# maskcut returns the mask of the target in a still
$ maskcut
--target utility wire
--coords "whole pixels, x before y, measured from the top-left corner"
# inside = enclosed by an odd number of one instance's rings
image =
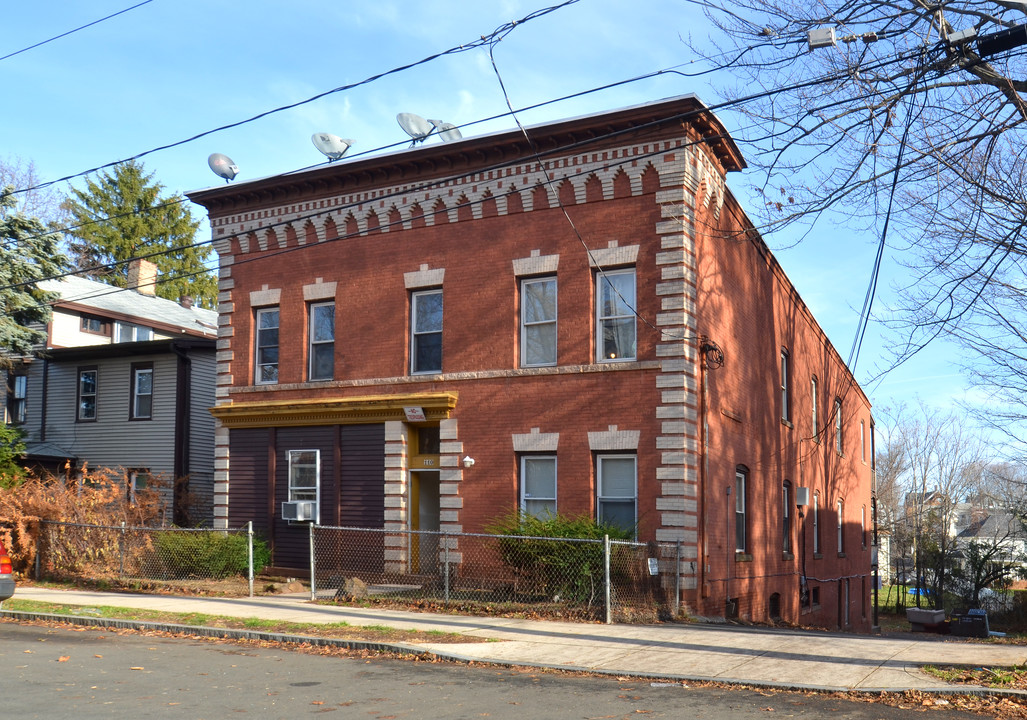
[[[153,0],[142,0],[144,1],[86,24],[32,45],[0,57],[0,62],[20,54],[29,51],[93,26],[153,2]]]

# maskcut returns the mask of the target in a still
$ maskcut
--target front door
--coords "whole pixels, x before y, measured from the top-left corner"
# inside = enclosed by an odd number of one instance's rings
[[[439,471],[412,471],[410,484],[411,494],[410,523],[412,532],[411,541],[411,572],[418,574],[433,574],[437,572],[438,562],[438,537],[437,532],[440,528],[439,481]]]

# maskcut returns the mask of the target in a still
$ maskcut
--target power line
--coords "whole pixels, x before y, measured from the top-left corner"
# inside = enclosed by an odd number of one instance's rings
[[[44,188],[113,167],[119,164],[139,159],[157,152],[177,147],[226,130],[235,128],[284,111],[294,109],[331,95],[350,90],[369,84],[387,77],[431,62],[442,57],[462,53],[485,46],[493,38],[507,34],[517,27],[531,21],[579,2],[581,0],[566,0],[559,4],[535,11],[518,20],[508,22],[494,30],[488,35],[483,35],[467,43],[455,46],[433,54],[414,62],[392,68],[359,81],[319,93],[306,99],[271,109],[248,118],[208,130],[179,141],[173,142],[144,151],[129,157],[107,163],[93,168],[27,188],[16,190],[15,195]]]
[[[153,0],[145,0],[132,6],[106,16],[50,38],[0,57],[0,62],[20,54],[29,51],[93,26],[153,2]]]

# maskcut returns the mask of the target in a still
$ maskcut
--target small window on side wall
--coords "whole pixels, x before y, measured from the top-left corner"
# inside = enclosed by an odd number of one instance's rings
[[[153,382],[154,372],[152,363],[133,363],[132,368],[132,378],[130,408],[130,420],[147,420],[152,419],[154,387]]]
[[[77,396],[76,401],[77,406],[76,419],[80,422],[92,422],[97,420],[98,371],[96,367],[78,368]]]
[[[748,470],[744,467],[740,466],[736,469],[735,486],[734,490],[735,496],[735,544],[737,553],[747,553],[747,482]]]

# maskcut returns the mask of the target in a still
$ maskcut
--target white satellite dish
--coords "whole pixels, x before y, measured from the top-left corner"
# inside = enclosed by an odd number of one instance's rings
[[[411,113],[399,113],[396,118],[401,127],[412,139],[411,145],[415,145],[419,142],[423,142],[435,129],[428,121],[418,115]]]
[[[317,149],[329,159],[329,162],[340,159],[344,156],[354,141],[351,139],[343,139],[336,135],[328,133],[320,132],[312,135],[312,142]]]
[[[453,124],[439,120],[428,119],[427,122],[434,126],[434,128],[443,142],[450,142],[458,140],[462,138],[462,134],[458,128]]]
[[[220,153],[213,153],[208,158],[208,164],[211,170],[217,175],[225,179],[226,183],[234,179],[237,175],[239,169],[229,157]]]

